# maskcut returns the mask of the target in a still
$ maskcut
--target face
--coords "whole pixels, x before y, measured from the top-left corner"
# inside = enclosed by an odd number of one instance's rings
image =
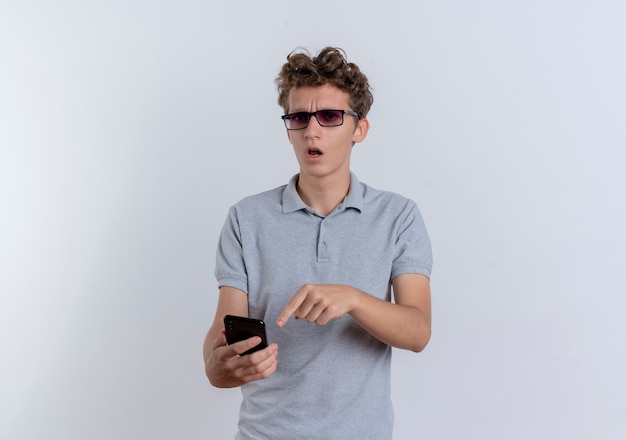
[[[362,141],[367,134],[369,124],[366,119],[359,120],[353,116],[344,113],[344,121],[342,126],[326,127],[321,127],[315,117],[311,117],[306,128],[298,130],[287,130],[288,138],[294,149],[300,168],[300,174],[311,177],[346,176],[350,173],[350,156],[353,144]],[[304,87],[292,89],[289,94],[289,113],[302,112],[312,112],[320,110],[352,110],[348,104],[349,94],[329,84],[318,87]]]

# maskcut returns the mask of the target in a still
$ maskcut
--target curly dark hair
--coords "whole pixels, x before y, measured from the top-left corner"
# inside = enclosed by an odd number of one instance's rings
[[[349,104],[353,111],[357,112],[360,119],[365,118],[370,109],[373,102],[373,97],[367,78],[356,64],[347,62],[345,51],[339,48],[327,47],[320,51],[318,55],[311,57],[308,52],[293,51],[287,57],[287,62],[282,67],[280,72],[275,81],[279,95],[278,104],[283,107],[286,114],[288,110],[288,99],[290,91],[295,88],[304,87],[317,87],[328,83],[348,93],[349,97]]]

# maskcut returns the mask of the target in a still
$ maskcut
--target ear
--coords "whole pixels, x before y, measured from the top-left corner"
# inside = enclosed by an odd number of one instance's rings
[[[370,126],[368,119],[364,118],[359,120],[356,128],[353,134],[353,143],[358,143],[363,141],[366,137],[369,130]]]

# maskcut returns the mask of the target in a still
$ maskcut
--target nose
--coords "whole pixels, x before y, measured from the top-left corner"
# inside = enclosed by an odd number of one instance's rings
[[[318,137],[321,126],[315,116],[311,115],[307,126],[304,130],[304,138]]]

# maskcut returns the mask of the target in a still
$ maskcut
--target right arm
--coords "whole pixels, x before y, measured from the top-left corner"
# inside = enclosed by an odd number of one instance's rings
[[[226,340],[223,321],[223,317],[228,314],[239,316],[248,317],[248,301],[246,293],[233,287],[221,286],[214,321],[205,339],[203,350],[206,374],[211,384],[219,388],[230,388],[240,386],[250,382],[268,377],[276,370],[277,362],[278,348],[276,344],[270,344],[267,348],[248,355],[242,356],[238,355],[261,343],[260,338],[255,337],[229,345],[226,344]]]

